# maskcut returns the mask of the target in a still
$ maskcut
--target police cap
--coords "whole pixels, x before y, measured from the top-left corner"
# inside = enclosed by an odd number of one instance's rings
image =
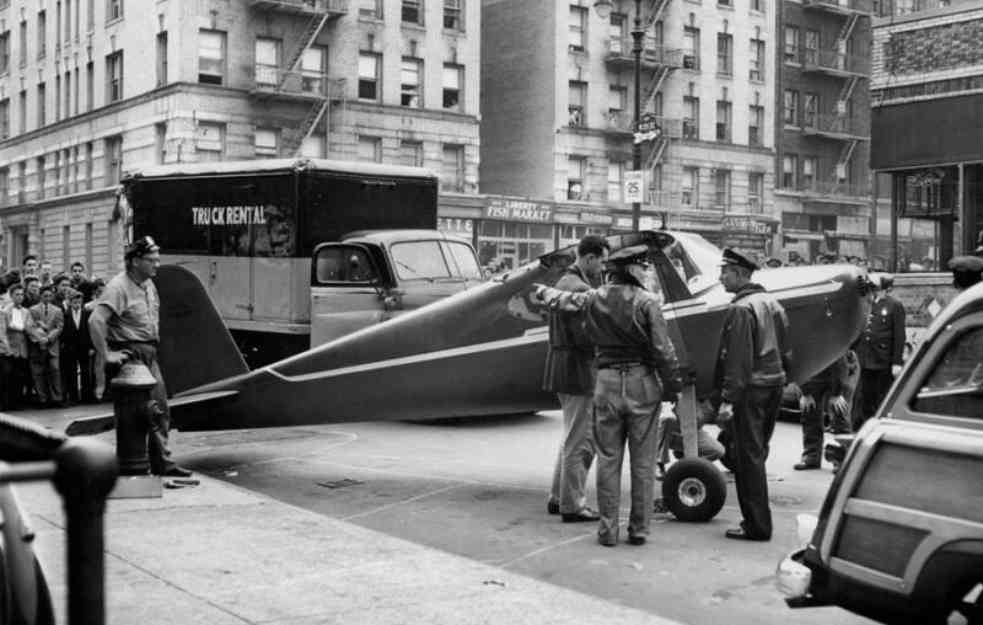
[[[769,257],[764,261],[764,265],[769,268],[777,268],[783,266],[781,259],[773,257]]]
[[[643,264],[648,262],[648,247],[645,245],[636,245],[617,250],[611,253],[606,260],[608,264],[616,266],[625,266],[631,264]]]
[[[760,268],[756,263],[745,256],[737,252],[730,248],[725,248],[723,251],[722,262],[721,266],[734,266],[743,267],[753,272]]]
[[[127,248],[124,256],[125,260],[130,260],[134,258],[141,257],[154,252],[159,252],[160,248],[155,242],[153,238],[149,236],[142,236],[130,244]]]

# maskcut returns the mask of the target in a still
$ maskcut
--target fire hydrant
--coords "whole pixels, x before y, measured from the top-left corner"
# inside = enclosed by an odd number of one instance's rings
[[[150,473],[150,466],[148,454],[148,437],[154,412],[160,409],[151,397],[150,391],[157,383],[149,368],[141,362],[127,362],[121,368],[119,373],[110,382],[113,391],[114,405],[114,413],[116,420],[116,450],[121,476],[146,475]]]

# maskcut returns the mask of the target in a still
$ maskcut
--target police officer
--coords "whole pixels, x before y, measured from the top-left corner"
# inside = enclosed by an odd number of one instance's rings
[[[549,316],[549,343],[544,376],[544,390],[557,393],[563,415],[563,433],[556,461],[548,507],[549,514],[561,514],[564,522],[592,522],[598,520],[598,515],[586,505],[585,489],[587,476],[595,455],[592,432],[592,398],[594,387],[593,359],[594,349],[585,332],[583,318],[579,312],[560,310],[552,307]],[[609,245],[600,235],[586,235],[578,244],[576,261],[557,282],[555,288],[565,291],[580,292],[599,287],[603,280],[603,263],[607,256]]]
[[[784,309],[761,285],[751,282],[751,274],[759,268],[753,261],[730,249],[724,249],[720,280],[727,292],[735,294],[723,322],[715,372],[714,404],[718,406],[718,423],[725,423],[732,437],[734,470],[738,497],[743,519],[740,527],[727,530],[726,537],[734,539],[770,541],[772,530],[765,466],[769,451],[769,444],[778,414],[788,365],[788,321]]]
[[[645,288],[648,248],[641,245],[617,250],[608,259],[609,283],[594,291],[570,293],[542,287],[537,288],[537,296],[547,302],[568,309],[580,309],[584,311],[588,336],[595,346],[597,376],[594,394],[594,432],[597,455],[597,493],[600,518],[598,538],[601,545],[614,546],[618,541],[622,465],[626,442],[630,456],[631,488],[632,501],[628,527],[628,542],[639,546],[646,542],[653,506],[654,469],[657,447],[657,413],[662,401],[674,401],[682,387],[678,363],[661,310],[659,297]]]
[[[860,399],[858,408],[853,417],[856,430],[875,413],[901,368],[906,337],[904,306],[889,294],[893,286],[894,277],[888,274],[882,274],[873,280],[875,292],[866,324],[854,347],[861,369],[859,388]]]

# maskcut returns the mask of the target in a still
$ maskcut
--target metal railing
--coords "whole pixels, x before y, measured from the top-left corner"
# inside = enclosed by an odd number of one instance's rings
[[[32,549],[34,536],[20,510],[12,491],[5,485],[14,482],[51,480],[62,499],[66,512],[67,611],[69,625],[101,625],[105,623],[104,515],[107,497],[116,482],[118,465],[114,450],[109,446],[90,438],[70,438],[39,426],[27,420],[0,414],[0,495],[0,506],[3,510],[4,548],[4,579],[11,582],[13,607],[27,605],[36,610],[35,616],[53,614],[46,582]],[[26,622],[36,622],[33,617]]]
[[[340,99],[344,97],[345,79],[330,78],[327,73],[308,70],[293,71],[285,69],[275,65],[257,63],[253,66],[255,74],[253,91],[262,93],[306,97]]]
[[[803,6],[809,8],[823,9],[836,12],[852,12],[868,14],[872,13],[874,7],[873,0],[803,0]]]
[[[866,76],[870,76],[870,58],[866,57],[844,53],[834,49],[813,49],[805,48],[802,53],[803,67],[804,71],[821,71],[857,74]]]
[[[643,65],[664,65],[674,67],[682,67],[683,50],[663,46],[645,45],[641,53],[641,61]],[[605,60],[629,63],[634,63],[633,48],[633,41],[631,37],[619,38],[608,38]]]
[[[831,114],[804,114],[802,129],[807,132],[840,136],[865,137],[869,135],[863,128],[859,122],[850,117]]]
[[[867,198],[870,194],[870,187],[866,185],[824,180],[803,181],[800,179],[797,190],[807,195],[827,197],[833,196],[838,197],[861,198]]]
[[[270,8],[284,10],[292,12],[313,13],[321,13],[344,14],[348,12],[350,2],[347,0],[251,0],[250,5],[255,7],[264,8]]]

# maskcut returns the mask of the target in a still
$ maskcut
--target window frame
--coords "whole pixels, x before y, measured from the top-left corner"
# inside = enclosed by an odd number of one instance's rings
[[[124,15],[124,11],[123,0],[107,0],[106,5],[106,22],[109,23],[123,19]]]
[[[682,178],[680,186],[680,203],[691,208],[699,208],[699,167],[695,166],[684,166],[682,169]]]
[[[586,109],[588,100],[588,82],[580,80],[568,80],[568,126],[576,128],[587,128],[587,113]],[[579,94],[579,98],[574,96]]]
[[[569,5],[568,24],[568,50],[575,52],[585,52],[588,39],[589,10],[585,7],[574,5]],[[578,16],[575,21],[574,15]]]
[[[404,24],[412,24],[424,26],[424,0],[402,0],[401,5],[401,22]],[[415,19],[412,17],[415,13]]]
[[[716,105],[716,114],[717,118],[715,131],[716,141],[720,142],[731,143],[733,139],[733,105],[731,101],[727,100],[717,100]],[[721,120],[721,113],[725,114],[722,122]]]
[[[441,176],[440,185],[442,189],[458,192],[464,192],[466,184],[466,161],[465,146],[461,144],[443,144],[441,150]],[[449,170],[447,157],[452,151],[454,155],[454,180],[448,181],[446,175]]]
[[[124,61],[123,50],[118,50],[106,55],[106,90],[105,95],[107,105],[108,104],[122,100],[124,91]]]
[[[728,33],[717,33],[717,75],[724,76],[733,77],[734,55],[733,35]]]
[[[423,60],[416,57],[407,57],[403,56],[401,60],[400,71],[400,106],[408,108],[421,108],[424,106],[423,97]],[[415,75],[415,83],[405,82],[408,75]]]
[[[464,18],[464,6],[465,0],[444,0],[443,5],[443,29],[459,32],[465,31]]]
[[[726,212],[730,210],[732,197],[732,170],[721,168],[714,169],[714,208]]]
[[[800,30],[798,26],[790,25],[785,25],[783,37],[783,59],[784,63],[796,64],[801,63],[800,40]]]
[[[763,213],[764,180],[764,172],[748,171],[748,212],[755,213]]]
[[[197,84],[227,85],[228,71],[228,37],[226,31],[207,29],[198,29],[197,69]],[[218,48],[219,58],[215,59],[204,56],[204,52],[212,50],[212,48],[205,48],[204,43],[211,37],[217,38],[219,44]],[[207,67],[202,66],[203,61],[216,67],[219,73],[213,73],[209,71],[204,71]]]
[[[587,157],[583,155],[571,154],[567,158],[567,185],[566,194],[567,200],[576,201],[584,201],[587,195],[586,186],[587,162]],[[574,190],[576,185],[580,187],[579,191]]]
[[[764,145],[762,129],[764,125],[764,105],[752,104],[749,107],[748,146],[761,147]]]
[[[799,126],[799,91],[791,89],[785,89],[783,93],[783,125],[788,126]]]
[[[358,74],[358,83],[356,96],[358,100],[372,102],[380,102],[381,98],[381,75],[382,55],[377,53],[366,51],[359,51],[359,61],[357,70]],[[370,78],[362,73],[363,67],[363,62],[371,59],[373,64],[374,76]],[[373,96],[369,97],[363,96],[363,86],[371,85]]]
[[[793,190],[797,188],[798,180],[798,155],[793,153],[785,153],[782,158],[782,183],[780,188]]]
[[[441,81],[442,87],[442,109],[461,112],[463,109],[462,85],[464,84],[464,65],[449,63],[444,63],[442,69]],[[450,86],[447,78],[451,75],[455,75],[456,86]],[[454,100],[453,104],[448,105],[450,95]]]

